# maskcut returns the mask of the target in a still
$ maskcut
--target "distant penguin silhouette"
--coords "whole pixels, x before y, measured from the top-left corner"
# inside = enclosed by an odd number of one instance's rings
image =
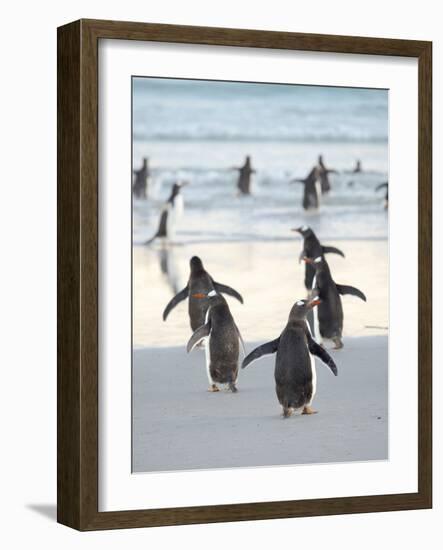
[[[316,373],[314,356],[319,357],[331,370],[337,377],[337,368],[333,360],[325,349],[316,343],[312,336],[306,320],[307,313],[321,302],[316,298],[311,300],[299,300],[292,307],[286,327],[278,338],[256,348],[243,360],[242,369],[254,361],[265,355],[276,353],[275,369],[274,374],[275,378],[277,398],[282,407],[283,417],[287,419],[295,410],[301,410],[303,414],[312,414],[316,412],[310,407],[316,392]]]
[[[337,173],[337,171],[333,169],[329,169],[325,166],[322,155],[319,155],[318,160],[318,168],[322,194],[328,193],[330,191],[331,187],[329,179],[329,174],[333,173]]]
[[[304,183],[304,190],[302,204],[303,208],[306,210],[318,209],[320,205],[320,198],[321,192],[319,178],[319,171],[317,166],[314,166],[306,178],[297,178],[290,181],[290,183]]]
[[[343,325],[343,310],[340,295],[352,294],[366,302],[366,297],[360,290],[354,287],[346,285],[341,285],[334,282],[328,265],[323,255],[316,258],[304,258],[304,261],[311,264],[315,269],[315,274],[312,286],[312,294],[318,296],[321,302],[314,315],[315,338],[321,344],[323,339],[331,339],[334,343],[334,349],[339,349],[343,347],[342,337]]]
[[[169,198],[164,204],[161,211],[158,229],[154,236],[152,238],[145,242],[145,244],[149,244],[158,238],[166,239],[171,241],[175,238],[176,222],[182,216],[183,210],[183,197],[180,190],[188,183],[186,182],[178,182],[173,184]]]
[[[384,205],[385,210],[387,210],[389,206],[389,183],[387,182],[386,182],[379,184],[375,189],[375,191],[378,191],[383,188],[386,188],[385,196],[385,200]]]
[[[237,187],[240,195],[251,195],[251,178],[252,174],[256,172],[251,165],[251,159],[249,155],[246,157],[244,165],[238,168],[236,166],[234,169],[239,171],[239,174],[237,183]]]
[[[240,342],[243,343],[239,330],[235,323],[226,300],[213,289],[208,293],[197,293],[191,296],[197,300],[207,302],[205,323],[194,332],[187,345],[188,354],[197,345],[204,341],[206,365],[210,393],[220,391],[216,384],[226,384],[233,393],[237,392],[236,386],[239,368],[239,356]]]
[[[137,170],[135,169],[133,170],[134,176],[133,193],[136,198],[146,198],[148,194],[148,185],[150,174],[148,163],[148,158],[144,157],[143,162],[141,168]]]
[[[182,301],[189,297],[188,308],[191,328],[194,331],[205,323],[205,319],[209,301],[195,298],[195,294],[203,294],[207,295],[212,290],[229,295],[235,298],[243,304],[243,298],[237,291],[230,287],[221,283],[216,282],[204,268],[203,263],[199,257],[195,256],[190,259],[190,274],[187,286],[173,297],[167,305],[163,313],[164,322],[173,308]]]
[[[299,257],[299,262],[303,260],[305,257],[312,258],[316,258],[325,254],[330,253],[338,254],[344,258],[345,256],[343,252],[339,249],[331,246],[324,246],[322,245],[312,229],[306,225],[292,229],[292,231],[298,232],[303,238],[302,248]],[[309,292],[312,288],[312,284],[315,273],[314,267],[310,263],[305,263],[305,287]]]
[[[358,160],[357,159],[356,164],[352,172],[353,173],[355,174],[360,173],[363,171],[362,166],[362,164],[360,160]]]

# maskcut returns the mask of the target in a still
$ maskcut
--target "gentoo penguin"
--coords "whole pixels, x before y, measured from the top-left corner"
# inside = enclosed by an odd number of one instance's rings
[[[203,302],[207,302],[205,323],[194,332],[187,345],[188,353],[197,345],[205,340],[205,349],[206,367],[209,384],[208,391],[213,392],[219,391],[217,384],[226,384],[233,393],[237,392],[236,382],[238,377],[239,363],[239,343],[243,343],[240,333],[233,318],[225,298],[212,289],[209,293],[194,293],[192,297]]]
[[[360,160],[358,160],[357,159],[356,164],[352,172],[353,173],[355,174],[360,173],[363,171],[362,166],[362,164]]]
[[[366,301],[365,295],[358,289],[354,287],[346,285],[341,285],[334,282],[328,264],[323,256],[319,256],[314,259],[305,257],[304,261],[312,265],[315,269],[315,275],[312,284],[312,294],[318,296],[321,302],[318,308],[314,313],[314,327],[315,337],[318,342],[322,344],[322,339],[331,339],[334,343],[334,349],[339,349],[343,347],[342,337],[343,323],[343,310],[340,295],[350,294]]]
[[[171,310],[179,303],[189,297],[188,308],[191,328],[194,331],[204,324],[209,303],[209,301],[201,299],[195,298],[195,294],[207,294],[211,291],[215,290],[220,293],[228,294],[243,303],[243,298],[236,290],[226,285],[216,282],[204,268],[202,261],[199,257],[195,256],[190,259],[190,274],[187,286],[172,298],[166,307],[163,313],[163,319],[165,322]]]
[[[161,211],[158,229],[154,236],[152,238],[145,242],[145,244],[149,244],[157,238],[162,238],[171,241],[175,238],[175,225],[177,220],[182,216],[183,210],[183,197],[180,191],[189,182],[178,182],[173,184],[169,198],[164,204]]]
[[[300,227],[292,229],[292,231],[300,233],[303,238],[303,243],[299,258],[299,262],[306,257],[313,258],[329,253],[334,253],[339,255],[345,257],[344,253],[340,249],[330,246],[322,246],[314,232],[309,226],[304,225]],[[305,287],[309,292],[312,288],[312,282],[315,274],[315,270],[309,263],[305,263]]]
[[[294,410],[302,410],[302,414],[312,414],[316,412],[310,407],[316,391],[316,376],[314,355],[320,358],[331,370],[337,377],[337,367],[327,351],[315,342],[312,336],[306,320],[306,316],[310,310],[321,302],[316,298],[311,300],[299,300],[293,306],[290,312],[288,322],[280,336],[276,339],[260,346],[255,349],[243,360],[242,369],[264,355],[276,353],[275,369],[274,373],[275,377],[277,397],[283,409],[283,417],[288,418]]]
[[[386,211],[388,209],[389,201],[389,186],[388,182],[385,182],[380,184],[375,188],[375,191],[377,191],[383,188],[386,188],[385,197],[384,207]]]
[[[240,195],[251,195],[250,187],[251,183],[251,178],[252,174],[256,172],[253,168],[252,170],[250,155],[246,156],[244,165],[238,168],[236,166],[234,169],[239,171],[239,174],[237,183],[237,187]]]
[[[134,175],[133,192],[136,198],[146,198],[148,190],[148,184],[150,173],[148,163],[148,158],[144,157],[143,159],[143,163],[140,169],[136,170],[135,168],[133,171]]]
[[[290,183],[304,183],[304,191],[302,205],[305,210],[318,209],[320,204],[320,198],[321,192],[319,180],[319,171],[317,166],[314,166],[306,178],[297,178],[290,181]]]
[[[326,168],[323,160],[323,156],[319,154],[318,161],[318,168],[322,194],[328,193],[331,188],[329,180],[329,174],[338,172],[335,170]]]

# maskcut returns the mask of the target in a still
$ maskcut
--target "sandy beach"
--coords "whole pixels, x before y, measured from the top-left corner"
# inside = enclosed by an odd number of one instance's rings
[[[249,351],[255,346],[278,336],[286,323],[289,310],[294,301],[305,295],[303,284],[303,266],[298,264],[300,241],[296,238],[287,242],[223,243],[223,252],[213,243],[192,244],[162,248],[134,247],[134,287],[133,418],[133,468],[134,472],[312,463],[386,459],[388,455],[387,407],[388,381],[388,300],[387,241],[327,241],[345,251],[346,259],[330,254],[328,259],[336,281],[357,286],[367,294],[367,304],[348,295],[343,298],[345,317],[344,337],[345,349],[332,352],[340,374],[335,378],[326,367],[317,360],[318,386],[314,406],[320,413],[310,417],[296,416],[284,421],[275,393],[273,373],[274,357],[268,357],[240,372],[238,395],[226,392],[208,393],[203,352],[195,351],[188,355],[185,348],[190,332],[185,301],[175,308],[165,324],[161,319],[163,308],[172,296],[174,285],[180,288],[186,284],[189,256],[199,254],[214,278],[236,288],[244,297],[244,306],[228,297],[229,304]]]

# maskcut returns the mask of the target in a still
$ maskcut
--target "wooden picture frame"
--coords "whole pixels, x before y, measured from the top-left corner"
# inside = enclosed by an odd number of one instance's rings
[[[58,382],[58,522],[80,530],[92,530],[295,517],[430,508],[432,504],[432,253],[432,80],[432,46],[431,42],[373,38],[308,34],[91,20],[80,20],[58,28]],[[341,53],[412,57],[418,59],[419,114],[418,127],[419,142],[418,193],[419,237],[418,262],[419,266],[418,455],[418,492],[413,493],[208,506],[109,512],[98,512],[98,183],[98,43],[100,39],[131,40]]]

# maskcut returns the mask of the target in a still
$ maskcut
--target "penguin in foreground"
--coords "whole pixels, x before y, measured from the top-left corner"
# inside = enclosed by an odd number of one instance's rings
[[[207,303],[207,310],[205,323],[197,329],[191,337],[187,345],[188,354],[197,345],[205,340],[205,350],[206,368],[209,384],[208,392],[219,392],[218,384],[226,384],[234,394],[238,391],[236,386],[239,368],[239,355],[240,341],[244,347],[239,330],[236,325],[225,298],[212,289],[209,293],[196,293],[191,296],[195,299]]]
[[[300,227],[291,229],[291,231],[298,232],[303,238],[303,243],[299,258],[299,262],[306,257],[311,258],[316,258],[327,253],[333,253],[345,257],[344,253],[340,249],[330,246],[322,246],[314,231],[308,226],[304,225]],[[306,288],[309,292],[312,288],[312,282],[315,274],[315,270],[309,263],[305,263],[305,278],[304,280]]]
[[[318,168],[322,194],[328,193],[331,188],[329,180],[329,174],[333,173],[337,173],[337,171],[333,169],[329,169],[325,166],[322,155],[319,155],[318,160]]]
[[[314,331],[316,340],[321,344],[323,339],[331,339],[335,345],[333,349],[339,349],[343,348],[342,336],[343,326],[343,310],[340,295],[352,295],[357,297],[366,302],[366,296],[358,289],[354,287],[335,283],[330,272],[329,266],[322,255],[314,259],[310,258],[304,258],[305,262],[313,266],[315,270],[315,274],[312,286],[312,291],[321,301],[316,311],[314,311]]]
[[[337,368],[333,360],[325,349],[316,343],[312,336],[306,320],[308,312],[320,303],[319,299],[315,298],[311,300],[299,300],[292,307],[286,327],[278,338],[256,348],[243,360],[242,369],[254,361],[265,355],[276,353],[275,370],[276,393],[283,410],[283,418],[289,417],[294,411],[299,410],[304,414],[313,414],[317,412],[310,407],[316,392],[316,373],[314,356],[319,357],[331,370],[337,377]]]
[[[150,174],[148,163],[148,158],[144,157],[141,168],[137,170],[135,168],[133,171],[134,175],[133,192],[136,198],[146,198],[148,193],[148,185]]]
[[[320,205],[320,199],[321,191],[319,179],[319,171],[317,166],[314,166],[306,178],[297,178],[290,181],[290,183],[304,183],[304,191],[302,205],[305,210],[318,209]]]
[[[384,209],[387,210],[389,205],[389,186],[388,182],[386,182],[379,184],[375,189],[375,191],[378,191],[383,188],[386,188],[385,196]]]
[[[184,207],[183,202],[183,196],[181,193],[181,189],[189,182],[178,182],[173,184],[170,196],[163,206],[161,211],[159,225],[156,233],[152,238],[145,242],[145,244],[150,244],[157,238],[162,238],[171,241],[175,238],[175,226],[178,219],[182,216]]]
[[[243,298],[236,290],[226,285],[216,282],[204,268],[202,260],[199,257],[195,256],[190,259],[190,274],[187,286],[173,297],[167,305],[163,313],[164,322],[173,308],[182,301],[189,297],[188,307],[191,329],[195,331],[206,322],[206,315],[210,301],[196,298],[196,294],[202,294],[206,295],[211,291],[215,291],[229,295],[235,298],[243,305]]]
[[[237,187],[240,195],[251,195],[250,187],[251,183],[251,178],[252,174],[256,172],[251,165],[251,159],[249,155],[246,157],[244,165],[238,168],[233,168],[239,171],[239,174],[237,183]]]

